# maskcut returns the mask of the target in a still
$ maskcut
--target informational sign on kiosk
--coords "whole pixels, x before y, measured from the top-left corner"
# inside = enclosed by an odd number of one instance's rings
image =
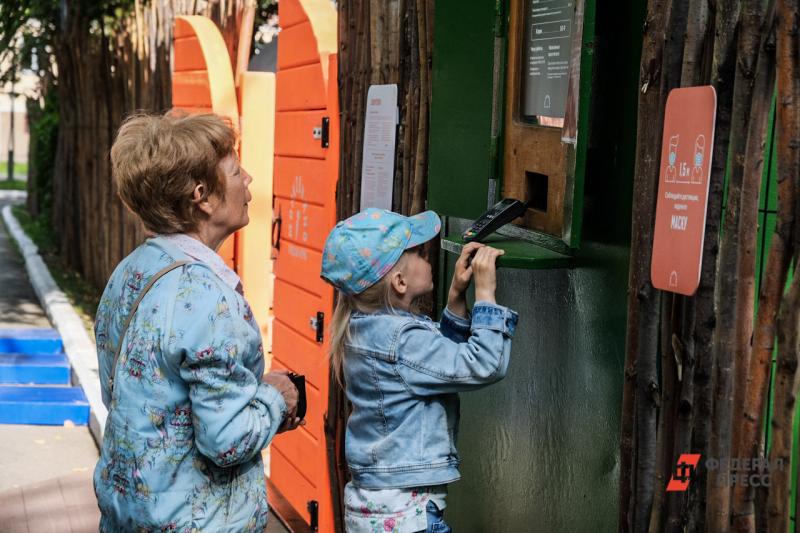
[[[674,89],[670,92],[666,105],[661,156],[661,162],[651,269],[651,279],[653,286],[659,289],[690,296],[696,292],[700,278],[706,218],[716,111],[716,94],[714,88],[709,86]]]
[[[397,103],[397,84],[388,85],[373,85],[369,87],[365,115],[365,128],[364,132],[360,208],[372,207],[392,209],[396,129],[398,116]]]

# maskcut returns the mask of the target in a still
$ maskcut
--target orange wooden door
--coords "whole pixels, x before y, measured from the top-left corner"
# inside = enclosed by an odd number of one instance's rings
[[[336,51],[336,14],[329,0],[280,0],[279,17],[282,30],[279,38],[276,95],[274,184],[274,217],[281,219],[274,232],[274,317],[272,337],[272,368],[285,368],[306,376],[308,403],[307,425],[289,433],[278,435],[271,446],[270,480],[306,523],[318,522],[319,531],[332,532],[334,527],[324,424],[328,403],[328,327],[333,309],[333,290],[319,278],[324,238],[336,222],[335,191],[338,174],[338,99]],[[313,516],[315,505],[318,510],[316,521]]]
[[[174,57],[172,79],[172,91],[173,107],[192,113],[206,113],[213,112],[230,119],[235,128],[239,127],[238,105],[229,55],[219,30],[209,18],[198,16],[179,16],[175,18],[174,33]],[[237,250],[239,237],[237,232],[223,243],[218,252],[232,269],[238,270]]]

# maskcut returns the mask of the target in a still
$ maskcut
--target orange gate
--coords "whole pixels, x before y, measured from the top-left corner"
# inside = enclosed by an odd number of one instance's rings
[[[276,108],[275,131],[273,254],[275,274],[273,338],[273,368],[286,368],[306,376],[308,403],[307,425],[295,431],[277,436],[271,448],[270,478],[273,485],[312,528],[317,524],[320,531],[332,532],[334,527],[324,426],[324,418],[328,402],[328,325],[333,309],[333,290],[320,279],[321,254],[325,238],[336,221],[335,191],[338,172],[338,99],[336,49],[336,12],[329,0],[281,0],[279,7],[278,71],[276,81]]]

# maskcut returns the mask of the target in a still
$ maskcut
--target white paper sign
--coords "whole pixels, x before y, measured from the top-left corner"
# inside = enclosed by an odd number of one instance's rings
[[[365,121],[362,167],[360,208],[374,207],[386,209],[391,209],[392,202],[397,114],[397,84],[373,85],[368,90]]]

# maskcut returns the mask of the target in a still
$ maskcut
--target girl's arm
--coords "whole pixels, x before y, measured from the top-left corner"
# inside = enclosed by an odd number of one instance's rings
[[[488,302],[477,302],[472,311],[471,334],[466,342],[455,342],[419,323],[410,323],[404,326],[399,333],[395,352],[397,373],[413,394],[424,396],[475,389],[498,381],[505,376],[508,368],[512,339],[518,318],[517,313],[505,307]]]
[[[444,336],[452,341],[459,343],[466,342],[470,335],[471,323],[471,313],[466,311],[466,317],[459,316],[452,312],[448,306],[443,310],[439,325],[439,330]]]

